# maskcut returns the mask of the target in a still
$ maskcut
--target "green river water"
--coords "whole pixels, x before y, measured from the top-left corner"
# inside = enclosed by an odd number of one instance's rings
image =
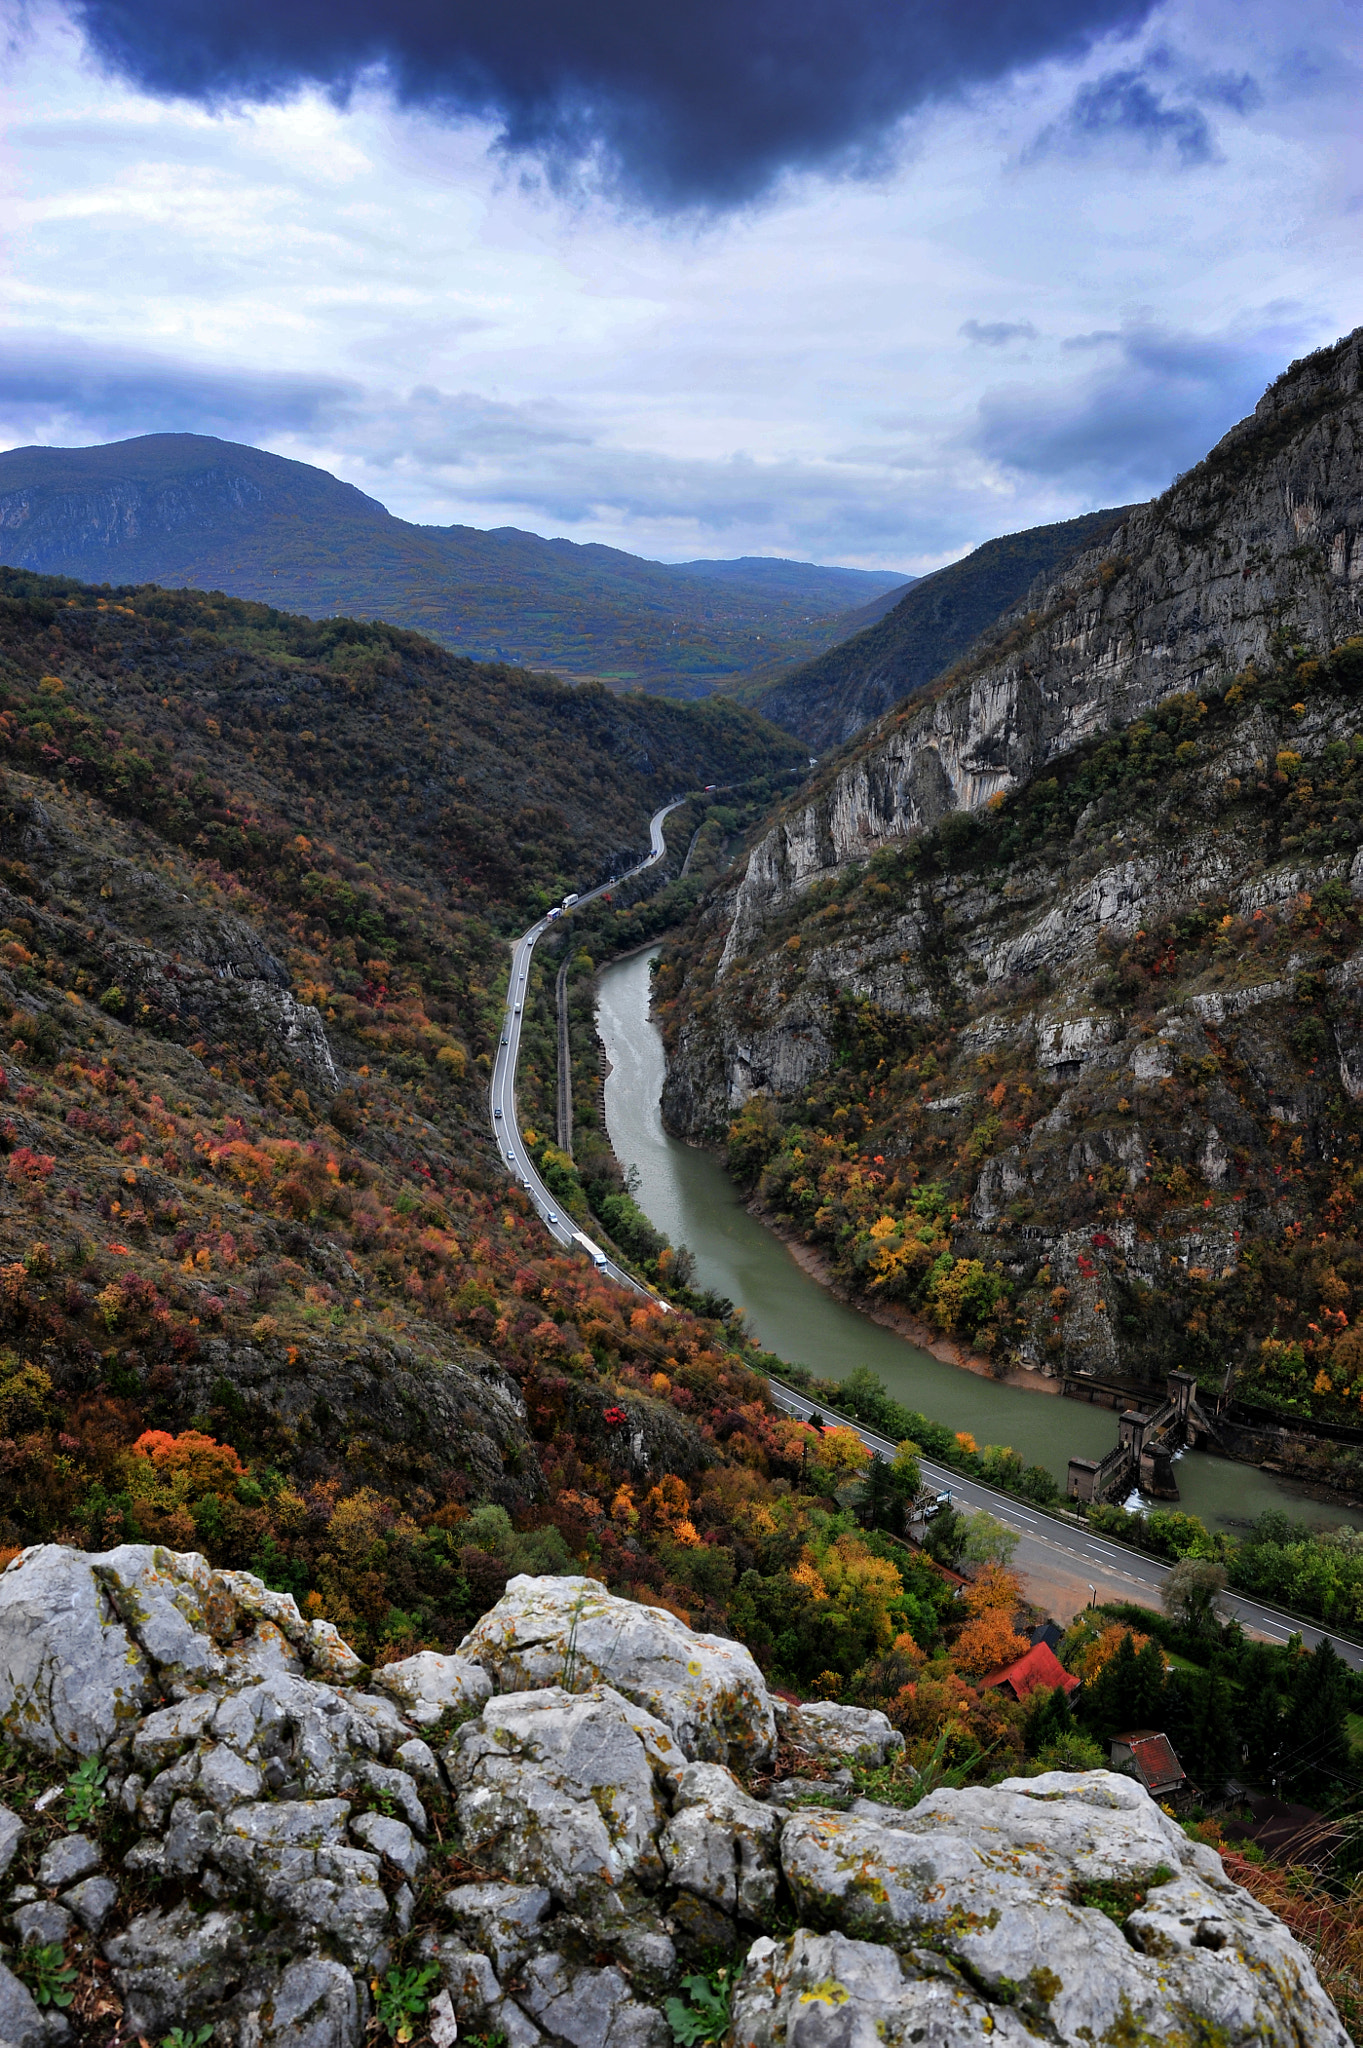
[[[838,1300],[802,1271],[781,1241],[748,1211],[716,1156],[667,1136],[658,1109],[665,1065],[661,1037],[649,1009],[652,950],[606,968],[599,985],[598,1026],[610,1062],[605,1101],[609,1134],[619,1160],[638,1169],[637,1201],[656,1226],[695,1254],[697,1281],[741,1305],[761,1342],[778,1356],[839,1380],[859,1365],[870,1367],[901,1402],[984,1443],[1009,1444],[1026,1459],[1049,1466],[1063,1486],[1069,1456],[1100,1457],[1116,1443],[1115,1412],[1005,1386],[945,1363]],[[1315,1524],[1363,1523],[1363,1517],[1311,1501],[1300,1490],[1260,1469],[1189,1451],[1176,1464],[1182,1506],[1212,1525],[1243,1525],[1268,1508],[1281,1508]]]

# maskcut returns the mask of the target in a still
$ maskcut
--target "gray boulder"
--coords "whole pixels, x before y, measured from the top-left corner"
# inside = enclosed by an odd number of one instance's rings
[[[362,1846],[382,1858],[386,1858],[411,1885],[418,1883],[427,1861],[427,1852],[417,1841],[405,1822],[371,1811],[357,1817],[350,1822],[350,1833]]]
[[[12,1740],[47,1757],[82,1756],[101,1751],[157,1701],[158,1691],[150,1664],[92,1571],[89,1557],[58,1544],[28,1548],[0,1574],[0,1726]]]
[[[306,1936],[328,1938],[357,1969],[371,1964],[382,1946],[389,1921],[389,1902],[382,1888],[380,1855],[351,1845],[344,1839],[351,1806],[344,1798],[242,1805],[226,1814],[211,1852],[214,1863],[238,1894],[290,1922]]]
[[[550,1893],[544,1887],[504,1883],[478,1883],[458,1887],[444,1895],[443,1908],[458,1929],[489,1958],[498,1976],[506,1976],[536,1948],[539,1930],[552,1904]]]
[[[25,1832],[25,1828],[19,1817],[6,1807],[0,1806],[0,1878],[7,1872]]]
[[[78,1832],[56,1839],[44,1852],[38,1864],[37,1881],[44,1888],[56,1888],[68,1885],[96,1870],[102,1861],[102,1852],[97,1844]]]
[[[786,1821],[781,1842],[782,1863],[801,1917],[897,1950],[917,1972],[919,1950],[929,1950],[992,2008],[1021,2011],[1030,1998],[1037,2023],[1058,2043],[1150,2037],[1252,2041],[1271,2048],[1344,2048],[1346,2036],[1304,1953],[1280,1922],[1224,1876],[1219,1857],[1188,1839],[1134,1781],[1102,1771],[1008,1780],[993,1788],[938,1792],[893,1823],[824,1811],[798,1812]],[[1121,1927],[1084,1892],[1095,1884],[1130,1909]],[[783,1981],[796,1960],[794,1949],[763,1962]]]
[[[372,1683],[394,1696],[410,1721],[428,1727],[448,1711],[468,1706],[480,1706],[493,1692],[492,1682],[485,1670],[460,1655],[447,1655],[426,1651],[374,1670]]]
[[[543,2030],[574,2048],[669,2048],[671,2032],[661,2012],[635,1999],[631,1985],[619,1969],[572,1966],[562,1954],[550,1953],[535,1958],[524,1970],[517,2000]]]
[[[668,1819],[663,1789],[678,1774],[679,1756],[668,1729],[606,1685],[576,1695],[555,1687],[490,1699],[479,1718],[463,1726],[444,1762],[457,1794],[457,1819],[468,1854],[497,1867],[513,1881],[546,1887],[560,1903],[586,1910],[603,1905],[622,1884],[656,1885],[665,1874],[657,1840]]]
[[[819,1760],[837,1763],[855,1761],[878,1768],[905,1745],[903,1736],[880,1710],[826,1702],[805,1702],[796,1707],[777,1700],[775,1708],[779,1737],[792,1747]]]
[[[214,1911],[200,1916],[186,1900],[167,1912],[155,1908],[133,1920],[123,1934],[105,1941],[104,1950],[125,2005],[125,2026],[133,2034],[150,2034],[157,2029],[187,2023],[218,2006],[241,1981],[251,1947],[246,1922],[239,1913]]]
[[[755,1660],[742,1644],[693,1631],[671,1614],[611,1595],[596,1581],[583,1577],[518,1577],[509,1580],[504,1596],[459,1645],[459,1655],[485,1668],[502,1694],[549,1686],[573,1691],[607,1684],[666,1724],[687,1757],[750,1768],[770,1756],[776,1735],[772,1703]]]
[[[62,1894],[60,1903],[72,1913],[88,1933],[97,1935],[117,1902],[118,1894],[116,1884],[107,1876],[95,1875],[87,1878]]]
[[[978,2048],[982,2040],[1008,2048],[1036,2048],[1036,2040],[1057,2038],[1044,2030],[1045,2002],[1034,2006],[1029,1986],[1023,1986],[1020,2009],[990,2003],[947,1963],[924,1950],[907,1957],[884,1945],[801,1929],[784,1943],[763,1937],[752,1944],[733,2002],[733,2038],[745,2048],[880,2048]]]
[[[728,1770],[715,1764],[692,1763],[683,1772],[675,1794],[675,1813],[659,1843],[671,1883],[712,1904],[723,1913],[758,1925],[774,1905],[778,1875],[776,1852],[783,1818],[778,1811],[746,1795]]]
[[[340,1962],[320,1955],[308,1955],[289,1962],[237,2036],[245,2048],[297,2048],[357,2048],[363,2035],[357,1981]]]
[[[7,2048],[40,2048],[47,2038],[42,2016],[26,1986],[0,1962],[0,2042]]]

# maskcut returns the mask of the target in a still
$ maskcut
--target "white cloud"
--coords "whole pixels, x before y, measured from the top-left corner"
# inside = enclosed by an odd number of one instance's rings
[[[0,362],[0,441],[95,441],[172,426],[246,439],[334,470],[407,518],[516,525],[664,556],[765,552],[915,570],[948,558],[983,538],[1156,488],[1225,428],[1282,360],[1357,323],[1362,172],[1349,67],[1358,57],[1358,16],[1340,0],[1310,0],[1287,24],[1268,2],[1166,6],[1150,37],[1152,92],[1200,108],[1215,143],[1191,166],[1175,147],[1107,150],[1100,122],[1081,159],[1032,147],[1097,82],[1140,67],[1142,49],[1107,47],[922,115],[876,182],[789,179],[772,202],[701,228],[659,225],[533,190],[488,151],[489,129],[398,111],[374,92],[341,109],[320,95],[224,115],[142,97],[94,70],[55,14],[20,34],[11,67],[6,207],[11,346]],[[1251,75],[1263,99],[1208,84]]]

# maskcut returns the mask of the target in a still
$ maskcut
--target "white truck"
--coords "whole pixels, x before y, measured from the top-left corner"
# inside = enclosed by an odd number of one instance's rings
[[[562,905],[562,909],[566,911],[576,904],[579,900],[579,894],[575,892],[565,896]]]
[[[584,1250],[598,1271],[605,1271],[607,1264],[607,1257],[604,1251],[585,1235],[584,1231],[575,1228],[571,1233],[573,1241]]]

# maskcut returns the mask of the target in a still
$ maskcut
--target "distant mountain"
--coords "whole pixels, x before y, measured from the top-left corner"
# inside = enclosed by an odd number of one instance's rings
[[[193,434],[159,434],[83,449],[31,447],[0,453],[0,558],[13,567],[101,582],[207,588],[317,617],[341,614],[413,627],[458,652],[674,696],[697,696],[754,672],[805,659],[854,630],[846,615],[905,582],[896,574],[765,560],[665,565],[602,546],[547,539],[512,528],[425,527],[398,520],[376,501],[318,468],[239,444]]]
[[[892,572],[870,571],[838,567],[819,567],[788,559],[747,556],[730,560],[703,559],[668,565],[670,573],[701,581],[716,581],[785,593],[799,600],[839,598],[846,607],[865,606],[868,599],[883,605],[897,601],[918,578],[903,577]]]
[[[1100,511],[988,541],[961,561],[914,582],[899,602],[881,603],[851,636],[763,688],[740,688],[738,695],[818,751],[835,747],[942,672],[1006,609],[1020,600],[1038,575],[1051,572],[1073,555],[1099,544],[1133,508]]]

